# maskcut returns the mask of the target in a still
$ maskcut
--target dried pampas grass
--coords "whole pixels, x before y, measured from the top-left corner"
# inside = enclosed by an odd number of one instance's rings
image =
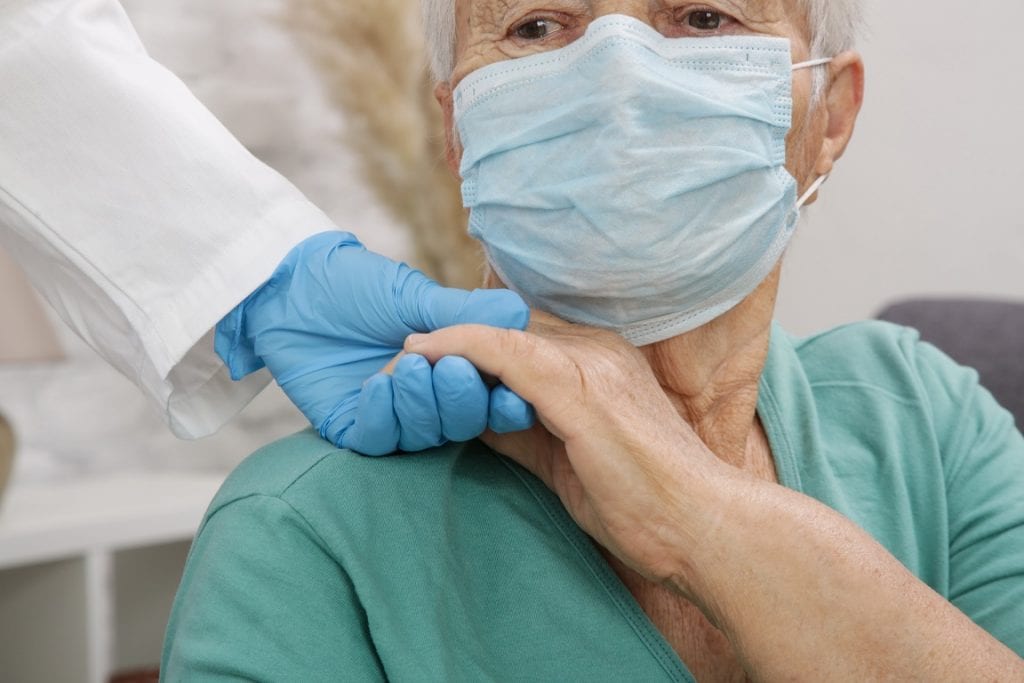
[[[409,0],[289,0],[286,21],[317,68],[333,103],[341,109],[348,125],[344,143],[358,154],[364,174],[374,192],[400,222],[409,228],[418,257],[416,265],[449,286],[472,288],[480,285],[482,262],[478,245],[466,234],[466,217],[457,183],[444,163],[444,139],[442,115],[432,93],[433,86],[427,70],[418,4]]]

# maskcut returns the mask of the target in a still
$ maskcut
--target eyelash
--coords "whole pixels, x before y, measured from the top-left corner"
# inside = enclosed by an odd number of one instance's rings
[[[512,39],[525,40],[532,43],[540,43],[565,30],[569,27],[570,18],[550,13],[538,13],[530,15],[522,20],[515,23],[508,31],[507,36]],[[530,25],[540,21],[550,21],[563,26],[558,30],[553,32],[542,38],[533,40],[525,39],[518,37],[517,34],[520,30]]]
[[[678,8],[672,12],[672,18],[676,25],[689,28],[688,23],[692,16],[701,13],[710,13],[720,15],[724,27],[737,21],[734,17],[714,7],[706,5],[701,5],[696,7],[692,7]]]

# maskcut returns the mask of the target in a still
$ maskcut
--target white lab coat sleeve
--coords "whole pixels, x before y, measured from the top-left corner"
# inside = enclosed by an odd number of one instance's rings
[[[191,439],[212,433],[248,403],[270,381],[266,370],[234,384],[213,349],[212,331],[218,321],[265,281],[293,246],[313,234],[337,228],[285,179],[250,155],[177,78],[147,55],[120,4],[113,0],[0,0],[0,239],[62,318],[108,361],[157,402],[174,432]]]

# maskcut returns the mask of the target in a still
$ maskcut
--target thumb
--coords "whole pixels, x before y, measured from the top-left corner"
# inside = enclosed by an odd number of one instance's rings
[[[530,310],[521,297],[510,290],[498,289],[491,290],[479,289],[472,291],[443,287],[420,272],[410,269],[395,290],[396,304],[409,327],[421,332],[430,332],[457,325],[470,324],[524,330],[529,323]]]
[[[470,293],[465,299],[460,311],[456,315],[448,326],[472,324],[478,324],[511,329],[525,330],[529,324],[531,312],[524,300],[515,292],[505,289],[477,289]],[[448,289],[444,292],[462,292]]]

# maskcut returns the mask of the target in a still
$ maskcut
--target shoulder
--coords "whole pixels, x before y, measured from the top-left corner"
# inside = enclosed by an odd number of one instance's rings
[[[284,495],[292,485],[317,468],[324,461],[343,452],[317,436],[313,430],[306,430],[265,446],[246,458],[227,478],[208,508],[207,517],[240,500],[256,496],[278,498]]]
[[[870,321],[845,325],[801,339],[791,340],[810,385],[817,388],[842,386],[887,394],[891,399],[914,403],[923,402],[938,408],[940,403],[978,385],[978,375],[974,370],[961,366],[931,344],[922,341],[918,332],[914,329],[879,321]]]
[[[384,519],[413,519],[416,526],[431,519],[439,523],[443,505],[480,505],[480,496],[521,485],[511,465],[481,443],[450,444],[422,453],[373,458],[335,447],[308,430],[269,445],[251,455],[230,475],[209,508],[204,525],[215,516],[229,514],[243,501],[256,497],[276,499],[279,508],[298,518],[328,545],[342,532],[361,536],[374,531],[377,521]]]
[[[862,321],[842,325],[801,338],[793,338],[794,345],[802,355],[808,355],[834,352],[838,350],[871,352],[881,349],[889,350],[914,343],[920,338],[914,329],[880,321]]]
[[[866,321],[839,326],[807,337],[792,339],[797,354],[812,380],[866,379],[884,381],[894,374],[901,378],[915,363],[915,359],[922,343],[916,330],[880,321]]]
[[[831,483],[832,502],[867,529],[909,567],[985,629],[1019,653],[1024,651],[1024,635],[1018,606],[1024,603],[1024,468],[1024,440],[1013,419],[980,384],[977,371],[959,365],[931,344],[921,341],[916,330],[880,322],[846,325],[805,339],[791,339],[779,330],[780,354],[792,347],[808,400],[804,405],[815,416],[830,474],[818,478]]]
[[[333,680],[341,670],[360,680],[384,680],[366,625],[360,618],[359,600],[340,554],[326,533],[330,528],[318,508],[330,513],[327,503],[295,498],[293,491],[305,482],[316,481],[333,461],[356,461],[360,456],[339,450],[310,433],[302,433],[277,442],[253,454],[236,469],[217,494],[192,545],[168,624],[161,669],[167,680],[298,680]],[[350,499],[333,499],[340,514],[356,507]]]
[[[864,430],[877,442],[886,432],[899,436],[907,446],[907,439],[916,434],[918,445],[934,444],[948,468],[955,463],[973,462],[981,452],[996,449],[1015,452],[1020,435],[1009,412],[1002,408],[981,384],[977,371],[958,364],[935,346],[921,340],[917,330],[888,323],[874,321],[846,325],[802,339],[789,339],[823,420],[832,420]]]

